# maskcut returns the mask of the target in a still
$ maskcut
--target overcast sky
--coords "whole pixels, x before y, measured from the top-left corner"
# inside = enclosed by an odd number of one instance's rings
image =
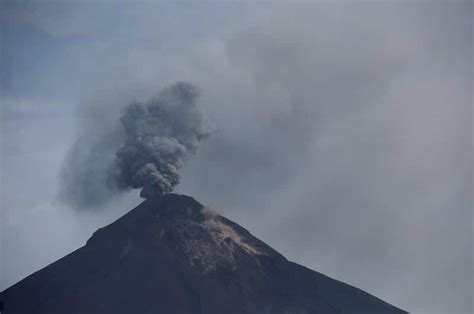
[[[84,211],[74,210],[57,201],[59,174],[67,154],[77,137],[114,122],[121,108],[132,100],[143,100],[176,81],[188,81],[202,89],[200,103],[216,131],[186,163],[178,190],[218,209],[295,262],[358,287],[412,313],[471,313],[473,292],[472,141],[472,3],[468,1],[405,1],[276,3],[182,3],[87,1],[4,1],[0,3],[1,47],[1,276],[0,290],[84,244],[92,232],[139,204],[138,190],[117,197],[102,207]]]

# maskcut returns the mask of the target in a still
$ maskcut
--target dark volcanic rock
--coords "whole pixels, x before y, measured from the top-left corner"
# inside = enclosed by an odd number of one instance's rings
[[[95,232],[85,246],[26,278],[3,292],[1,296],[6,314],[31,313],[148,313],[177,314],[198,313],[207,314],[286,313],[290,314],[313,313],[406,313],[360,290],[291,262],[238,225],[220,216],[213,214],[192,198],[185,196],[170,194],[157,199],[147,200],[113,223]]]

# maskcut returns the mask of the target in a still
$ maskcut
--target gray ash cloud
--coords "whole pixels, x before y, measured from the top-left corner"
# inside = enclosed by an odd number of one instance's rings
[[[116,194],[133,188],[141,189],[140,196],[146,198],[155,197],[171,192],[180,181],[179,171],[187,154],[196,152],[202,140],[210,134],[210,129],[197,104],[199,90],[190,83],[180,82],[164,89],[156,96],[145,102],[134,102],[123,108],[121,117],[106,127],[113,130],[97,132],[86,131],[73,146],[66,159],[61,176],[63,182],[59,198],[76,208],[98,207]]]
[[[142,188],[140,195],[146,198],[171,192],[180,180],[179,170],[183,164],[183,157],[188,153],[195,153],[199,146],[202,139],[208,136],[209,131],[196,104],[196,100],[199,94],[197,88],[187,83],[178,83],[161,92],[158,96],[145,103],[134,103],[125,108],[121,121],[126,131],[126,139],[117,152],[115,163],[117,173],[112,177],[123,187]]]

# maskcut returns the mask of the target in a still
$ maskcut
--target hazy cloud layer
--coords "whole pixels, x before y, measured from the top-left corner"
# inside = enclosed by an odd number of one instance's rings
[[[200,86],[202,104],[216,126],[216,133],[201,145],[200,152],[184,165],[182,182],[178,189],[218,208],[293,260],[357,286],[414,313],[470,313],[472,308],[472,134],[471,130],[472,42],[471,3],[461,1],[440,3],[419,2],[276,4],[154,4],[122,5],[127,8],[85,4],[11,5],[8,14],[19,18],[9,22],[7,37],[13,40],[9,48],[17,57],[10,67],[6,95],[13,100],[4,111],[2,134],[2,177],[3,191],[2,208],[9,221],[4,233],[4,273],[8,284],[77,246],[92,229],[111,218],[110,210],[93,216],[81,212],[79,220],[65,217],[63,225],[52,222],[65,213],[55,207],[32,221],[26,213],[33,204],[48,203],[54,196],[61,160],[75,135],[71,120],[89,121],[91,135],[97,132],[95,125],[112,123],[121,116],[118,109],[106,115],[118,98],[125,103],[135,99],[146,99],[158,89],[182,79]],[[58,114],[42,117],[35,100],[23,111],[16,110],[17,99],[47,99],[60,86],[65,87],[57,93],[71,104],[81,97],[80,114],[72,117],[69,104]],[[63,237],[43,235],[44,242],[58,246],[49,258],[34,258],[45,254],[33,240],[40,236],[39,223],[62,233]],[[36,46],[34,64],[27,69],[19,67],[30,57],[17,38],[29,41],[45,37],[44,46]],[[119,212],[139,200],[134,192],[109,205]],[[25,185],[22,179],[37,168],[42,170]],[[44,145],[55,147],[56,153],[43,157]],[[37,203],[26,201],[20,190],[39,199]],[[45,77],[40,83],[28,82],[31,74]],[[113,131],[102,135],[120,146]],[[36,132],[13,132],[18,128],[27,130],[34,125]],[[29,262],[14,263],[23,254]]]

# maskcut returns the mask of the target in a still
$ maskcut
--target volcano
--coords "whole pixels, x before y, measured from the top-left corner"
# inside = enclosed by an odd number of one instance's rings
[[[253,314],[276,313],[280,314],[327,313],[407,313],[356,288],[299,265],[290,261],[237,224],[209,210],[191,197],[174,194],[169,194],[161,197],[147,200],[111,224],[96,231],[84,246],[24,279],[1,293],[4,314],[42,313],[116,313],[205,314]]]

